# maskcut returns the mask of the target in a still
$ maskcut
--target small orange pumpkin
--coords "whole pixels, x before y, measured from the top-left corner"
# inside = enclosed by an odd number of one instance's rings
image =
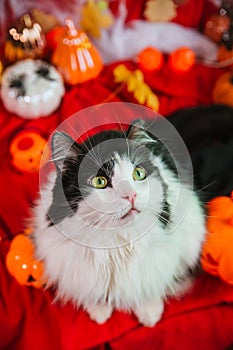
[[[215,103],[224,104],[231,106],[233,106],[233,77],[231,72],[226,72],[219,77],[215,84],[213,91],[213,100]]]
[[[67,18],[65,21],[66,28],[63,34],[61,30],[60,40],[51,58],[51,62],[55,65],[60,72],[63,77],[64,81],[68,84],[73,85],[87,81],[98,76],[103,67],[102,60],[98,52],[94,46],[89,40],[87,36],[83,31],[76,29],[72,20]]]
[[[142,69],[149,71],[154,71],[158,70],[162,67],[163,63],[163,54],[158,50],[152,47],[147,47],[139,53],[137,57],[139,65]]]
[[[185,72],[189,70],[194,64],[196,59],[195,54],[190,48],[186,47],[181,47],[170,54],[169,59],[169,63],[171,68],[175,71],[181,72]]]
[[[34,247],[28,235],[23,233],[15,236],[11,243],[10,249],[6,257],[6,265],[9,271],[21,285],[32,286],[36,288],[40,288],[45,284],[45,280],[43,276],[44,269],[43,267],[43,263],[35,259],[34,254]]]
[[[218,51],[218,55],[217,59],[219,62],[229,60],[229,66],[232,66],[233,64],[233,48],[229,48],[225,46],[227,45],[222,44],[220,45],[219,46]]]
[[[233,191],[230,197],[222,196],[215,198],[208,203],[207,235],[206,240],[203,246],[201,258],[201,263],[204,270],[209,273],[219,277],[224,281],[230,284],[233,284],[233,249],[232,251],[233,243]]]

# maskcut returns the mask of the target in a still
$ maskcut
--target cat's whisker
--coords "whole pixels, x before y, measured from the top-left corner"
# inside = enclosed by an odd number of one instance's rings
[[[201,192],[206,189],[207,189],[212,186],[212,185],[216,183],[216,180],[213,180],[213,181],[202,187],[197,189],[196,191],[197,193]]]
[[[93,217],[93,212],[88,212],[90,213],[85,213],[85,215],[82,215],[84,214],[79,215],[79,218],[83,220],[90,218],[92,215]],[[106,215],[106,213],[104,213],[100,216]],[[96,219],[97,215],[96,217],[96,214],[93,220]],[[99,213],[98,214],[99,216]]]
[[[157,212],[159,211],[151,206],[147,206],[147,210],[148,209],[154,213],[156,218],[159,218],[166,222],[167,225],[170,221],[170,219],[168,219],[164,216],[162,214],[168,215],[167,214],[167,212],[162,209],[161,208],[160,212]]]
[[[58,158],[48,159],[47,162],[49,163],[53,163],[54,161],[58,161],[63,160],[66,158],[64,157],[56,157]]]
[[[107,213],[104,213],[100,216],[96,216],[92,219],[94,220],[89,221],[87,224],[91,226],[94,226],[104,221],[105,221],[106,217],[107,217],[106,214]],[[93,213],[92,214],[93,216]]]
[[[86,155],[85,153],[85,157],[91,161],[92,161],[99,169],[102,165],[99,158],[98,159],[98,155],[95,154],[95,150],[93,151],[92,149],[92,151],[87,153]]]
[[[127,137],[126,136],[126,131],[123,129],[122,124],[115,110],[114,109],[114,114],[118,122],[123,135],[125,135],[125,139],[124,139],[126,143],[127,149],[127,156],[129,160],[130,158],[130,152],[129,141]]]
[[[113,226],[111,226],[111,223],[113,216],[109,216],[106,215],[102,216],[99,220],[98,222],[97,220],[98,227],[97,225],[96,230],[98,230],[100,228],[105,231],[106,229],[106,231]]]
[[[79,134],[78,134],[76,129],[73,127],[71,123],[69,123],[68,119],[67,121],[67,126],[71,129],[72,129],[77,140],[77,138],[81,135]],[[83,125],[82,127],[82,124],[80,124],[78,125],[82,128],[83,132],[84,133],[85,133],[85,129]]]

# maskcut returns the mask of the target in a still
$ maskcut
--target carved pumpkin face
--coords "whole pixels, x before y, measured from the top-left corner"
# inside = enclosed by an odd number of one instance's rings
[[[13,240],[6,258],[6,265],[9,271],[15,278],[20,284],[27,286],[32,286],[36,288],[40,288],[44,285],[45,281],[43,277],[43,270],[44,270],[42,262],[37,261],[34,257],[34,248],[32,243],[26,234],[18,234]]]
[[[43,164],[40,163],[43,158],[43,163],[48,160],[49,156],[48,152],[48,148],[46,148],[46,140],[44,139],[36,132],[23,131],[16,135],[12,142],[10,146],[10,152],[12,164],[19,170],[25,172],[33,173],[38,172],[40,168]],[[45,149],[47,153],[43,155]]]
[[[65,92],[63,80],[61,76],[55,68],[44,61],[28,59],[17,62],[13,65],[6,68],[3,73],[2,78],[1,95],[4,106],[7,110],[27,119],[31,119],[49,115],[51,113],[57,109]]]

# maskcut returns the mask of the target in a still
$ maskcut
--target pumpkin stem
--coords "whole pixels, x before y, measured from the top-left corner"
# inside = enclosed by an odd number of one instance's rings
[[[24,22],[25,26],[28,28],[32,28],[32,22],[31,18],[29,14],[25,14],[22,18],[21,21]]]
[[[76,29],[73,21],[71,20],[73,19],[67,18],[65,20],[65,26],[67,27],[68,33],[69,35],[73,37],[77,36],[78,33]]]

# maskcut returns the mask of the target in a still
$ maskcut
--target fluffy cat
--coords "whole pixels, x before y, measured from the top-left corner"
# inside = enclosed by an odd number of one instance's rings
[[[197,196],[189,185],[181,183],[178,177],[176,165],[167,149],[160,140],[149,133],[139,120],[131,125],[127,132],[109,131],[99,133],[82,144],[78,144],[66,134],[56,131],[52,138],[52,155],[56,168],[34,209],[35,229],[32,238],[35,244],[37,257],[44,262],[48,286],[56,286],[56,298],[64,302],[71,301],[78,307],[83,307],[94,321],[100,324],[105,322],[115,309],[133,312],[141,323],[146,326],[154,326],[161,318],[164,307],[164,302],[168,296],[177,296],[184,292],[190,281],[190,270],[196,266],[205,234],[205,220],[202,206]],[[181,194],[183,205],[178,205]]]

